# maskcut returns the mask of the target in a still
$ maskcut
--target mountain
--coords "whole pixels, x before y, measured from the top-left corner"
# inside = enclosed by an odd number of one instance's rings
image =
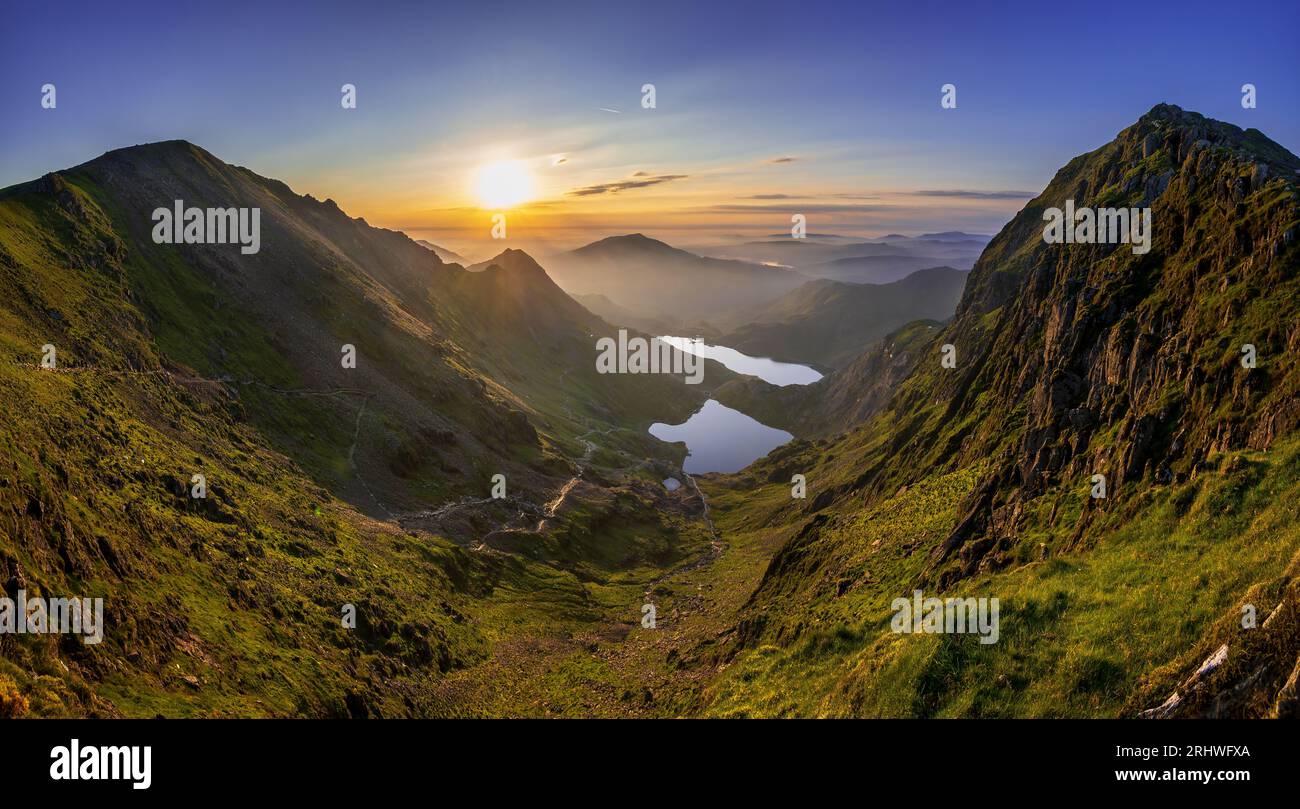
[[[1300,668],[1300,532],[1296,503],[1300,501],[1300,159],[1266,137],[1162,103],[1101,148],[1075,158],[990,242],[972,271],[953,320],[933,333],[876,411],[842,435],[790,443],[736,476],[706,482],[716,522],[739,558],[775,546],[768,564],[730,572],[738,590],[754,588],[696,665],[725,667],[696,702],[696,710],[716,715],[1111,716],[1296,716]],[[891,633],[891,602],[916,590],[928,596],[995,597],[1001,601],[1000,640],[987,646],[972,636]],[[1069,200],[1078,206],[1150,208],[1155,225],[1149,253],[1127,244],[1047,244],[1043,214]],[[790,498],[791,473],[807,476],[807,500]],[[956,367],[944,367],[945,345],[955,351]]]
[[[506,250],[482,273],[468,273],[399,233],[383,230],[180,140],[115,150],[84,164],[0,191],[0,388],[17,406],[0,429],[0,581],[8,596],[102,596],[106,611],[103,643],[88,645],[70,636],[0,635],[0,713],[12,716],[428,715],[440,711],[436,686],[452,673],[483,663],[500,636],[527,626],[592,620],[586,581],[604,580],[605,593],[640,593],[636,572],[697,556],[709,543],[692,494],[666,492],[658,479],[680,472],[681,452],[644,434],[652,420],[686,418],[728,374],[714,365],[698,388],[670,375],[599,375],[595,341],[616,331],[566,296],[528,255]],[[260,249],[245,255],[236,244],[156,244],[152,212],[177,202],[189,207],[259,209]],[[490,496],[496,474],[503,476],[504,497]]]
[[[799,438],[831,438],[852,429],[880,411],[888,402],[897,387],[913,369],[922,353],[931,349],[931,342],[942,324],[932,320],[915,320],[887,335],[840,367],[810,385],[775,386],[755,377],[744,377],[730,381],[713,391],[713,398],[756,419],[766,425],[786,430]]]
[[[455,252],[422,239],[416,239],[416,243],[434,252],[443,263],[456,263],[467,267],[471,262]]]
[[[103,596],[105,639],[0,634],[0,716],[862,716],[1297,717],[1300,706],[1300,159],[1263,135],[1160,104],[1102,147],[1074,159],[989,242],[971,271],[951,320],[904,324],[814,386],[771,388],[711,367],[698,390],[670,376],[600,376],[593,367],[594,340],[615,329],[565,296],[528,254],[507,250],[471,274],[414,243],[179,141],[122,150],[0,193],[0,390],[14,405],[0,428],[0,581],[7,594]],[[647,437],[650,421],[679,422],[712,395],[798,435],[737,474],[684,475],[681,449]],[[261,251],[243,256],[236,245],[154,244],[150,211],[180,198],[190,205],[260,207]],[[1150,251],[1129,244],[1045,243],[1044,214],[1072,200],[1077,206],[1151,208]],[[892,632],[896,601],[924,597],[999,599],[997,635]],[[357,347],[357,368],[339,366],[342,344]],[[493,474],[506,476],[506,497],[487,494]],[[207,497],[191,496],[195,473],[206,475]]]
[[[907,246],[857,241],[846,242],[823,239],[793,239],[788,236],[765,241],[747,242],[737,245],[729,245],[704,248],[710,255],[722,258],[790,267],[810,266],[842,258],[873,256],[902,256],[907,254]]]
[[[580,293],[570,297],[610,324],[628,326],[650,334],[665,335],[673,331],[677,325],[673,319],[662,317],[642,317],[628,309],[617,304],[604,295],[596,294],[581,295]]]
[[[919,240],[945,242],[957,243],[962,242],[976,242],[981,244],[985,244],[989,241],[988,237],[975,234],[969,234],[959,231],[947,231],[936,233],[927,233],[914,237]]]
[[[592,334],[597,327],[603,333],[608,333],[608,326],[594,319],[586,309],[563,292],[533,258],[521,250],[507,249],[495,257],[484,262],[482,268],[455,276],[455,287],[481,319],[480,326],[509,331],[521,331],[532,339],[546,341],[553,330],[568,324],[578,324]],[[572,364],[577,365],[582,359],[575,356]]]
[[[568,292],[577,295],[599,294],[641,318],[670,318],[679,323],[705,319],[771,300],[795,288],[808,279],[796,273],[746,262],[702,257],[639,234],[608,238],[550,258],[548,264],[556,282]]]
[[[823,367],[838,368],[857,358],[871,343],[912,320],[947,320],[954,312],[968,273],[947,267],[934,267],[917,271],[898,281],[884,284],[850,284],[826,280],[811,281],[770,303],[745,314],[747,323],[719,339],[721,343],[753,356],[770,357],[781,361],[816,364]]]
[[[870,239],[854,236],[846,236],[841,234],[812,232],[805,234],[806,239],[821,242],[828,242],[832,241],[849,242],[860,244],[869,243]],[[764,238],[774,240],[789,239],[790,233],[780,233],[766,234]]]
[[[864,284],[886,284],[900,280],[919,270],[942,265],[946,259],[937,256],[887,255],[844,258],[803,267],[800,272],[816,277],[845,283]]]
[[[720,245],[700,248],[706,255],[768,264],[793,269],[804,275],[829,278],[852,283],[885,283],[900,279],[916,269],[944,265],[969,270],[989,238],[967,234],[933,234],[929,236],[953,236],[945,239],[924,237],[912,238],[896,234],[869,241],[822,236],[794,239],[787,236],[732,245]]]

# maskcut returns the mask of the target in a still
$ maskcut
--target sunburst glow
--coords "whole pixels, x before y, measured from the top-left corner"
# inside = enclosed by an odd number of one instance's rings
[[[484,165],[475,173],[474,190],[482,207],[494,210],[513,207],[531,199],[533,194],[533,179],[528,169],[519,161],[501,161]]]

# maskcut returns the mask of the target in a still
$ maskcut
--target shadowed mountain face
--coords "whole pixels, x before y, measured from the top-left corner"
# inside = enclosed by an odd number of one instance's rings
[[[954,312],[968,273],[945,267],[935,267],[913,273],[902,280],[886,284],[848,284],[831,281],[813,281],[744,316],[745,323],[720,339],[723,344],[749,354],[793,362],[811,363],[835,369],[846,365],[887,333],[913,320],[946,320]]]
[[[1300,650],[1295,554],[1300,547],[1295,508],[1300,489],[1300,189],[1300,159],[1261,135],[1161,104],[1102,148],[1074,159],[994,238],[972,270],[954,319],[911,356],[912,367],[874,416],[841,438],[785,447],[735,480],[735,490],[796,471],[821,481],[821,495],[767,517],[787,524],[792,538],[776,555],[741,617],[730,677],[748,678],[747,695],[719,683],[715,711],[763,711],[764,671],[816,683],[803,697],[826,713],[1003,714],[1134,714],[1183,687],[1182,696],[1160,715],[1276,715],[1295,711],[1294,670]],[[1003,635],[995,649],[955,642],[905,643],[887,630],[890,600],[914,589],[1001,596]],[[1046,244],[1043,212],[1068,201],[1078,206],[1152,208],[1154,236],[1150,252],[1139,256],[1126,244]],[[1186,677],[1226,642],[1232,661],[1188,694]],[[1240,621],[1244,602],[1273,620],[1252,634]],[[810,625],[841,633],[833,644],[807,637]],[[741,495],[735,514],[760,506],[762,495]],[[944,345],[955,351],[955,367],[943,367]],[[780,653],[753,651],[764,644],[778,644]]]
[[[641,316],[626,308],[615,303],[602,294],[575,294],[571,296],[586,308],[609,323],[631,327],[651,334],[664,335],[679,329],[681,325],[672,316]]]
[[[805,274],[840,282],[862,284],[885,284],[905,278],[915,271],[942,264],[944,259],[933,256],[887,256],[889,255],[845,258],[806,267],[801,270]]]
[[[566,296],[530,258],[509,250],[487,272],[467,273],[398,233],[376,229],[341,212],[333,202],[297,196],[282,184],[224,164],[202,150],[180,141],[117,151],[10,192],[13,202],[54,197],[75,225],[104,229],[122,244],[120,262],[136,308],[159,346],[159,356],[128,356],[125,361],[137,367],[166,361],[185,365],[206,378],[225,380],[238,387],[250,416],[323,480],[345,490],[361,508],[378,513],[412,505],[412,483],[422,499],[479,489],[485,461],[495,456],[502,472],[522,453],[543,461],[554,452],[534,428],[573,412],[634,420],[641,386],[664,380],[606,381],[594,373],[594,340],[610,328]],[[153,245],[149,212],[174,200],[196,207],[261,207],[261,251],[245,257],[226,245]],[[117,364],[123,361],[110,346],[73,344],[63,346],[68,364]],[[359,390],[317,399],[285,396],[278,389]],[[372,471],[366,486],[350,481],[349,464]],[[340,356],[344,344],[356,348],[356,368],[344,368]],[[538,367],[574,370],[573,379],[531,372]],[[346,456],[359,423],[368,438]],[[681,386],[664,386],[656,395],[681,396]]]
[[[614,330],[564,294],[526,254],[507,250],[480,273],[468,272],[396,232],[381,230],[181,141],[124,149],[0,193],[0,387],[19,407],[2,428],[0,579],[7,593],[88,594],[105,597],[107,633],[102,645],[67,644],[56,685],[33,689],[59,639],[0,637],[8,669],[0,686],[6,712],[39,714],[281,714],[382,715],[430,713],[431,681],[482,656],[482,628],[464,621],[499,586],[549,589],[556,617],[586,610],[577,576],[612,576],[643,565],[664,565],[694,550],[656,480],[676,469],[678,450],[641,436],[652,420],[686,417],[708,394],[669,375],[601,376],[595,371],[596,340]],[[260,251],[246,256],[233,244],[155,244],[151,211],[178,200],[188,207],[259,207]],[[356,631],[344,631],[339,618],[344,604],[359,606]],[[55,349],[55,368],[41,368],[47,345]],[[601,457],[586,435],[606,436]],[[16,675],[23,702],[9,703]],[[499,474],[504,496],[488,496]]]
[[[449,249],[445,248],[423,239],[418,239],[416,243],[434,252],[445,263],[457,263],[463,265],[467,265],[470,263],[462,256]]]
[[[942,324],[931,320],[915,320],[879,340],[845,364],[811,385],[778,387],[753,377],[744,377],[729,382],[713,392],[714,398],[771,426],[786,430],[801,438],[837,436],[856,427],[876,414],[888,403],[898,386],[911,372],[924,353],[932,351],[931,343]]]
[[[548,260],[550,270],[558,284],[573,295],[601,295],[640,318],[653,319],[670,318],[677,324],[709,319],[772,300],[804,283],[808,278],[789,271],[746,262],[701,257],[639,234],[607,238],[576,250],[554,256]]]

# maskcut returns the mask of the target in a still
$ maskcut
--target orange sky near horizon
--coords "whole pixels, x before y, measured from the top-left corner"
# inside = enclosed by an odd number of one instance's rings
[[[364,177],[341,176],[316,178],[349,215],[362,216],[373,225],[399,230],[480,260],[511,246],[529,245],[539,249],[571,249],[611,235],[642,232],[682,246],[725,243],[789,233],[793,214],[804,214],[808,232],[868,237],[897,232],[911,235],[943,229],[992,234],[1026,203],[1027,193],[940,192],[877,185],[869,178],[829,178],[814,158],[786,155],[714,165],[678,163],[671,167],[652,164],[586,165],[580,155],[551,152],[522,157],[508,148],[483,149],[479,156],[457,161],[430,159],[419,165],[366,173]],[[530,200],[504,208],[488,207],[475,183],[483,167],[503,162],[515,164],[529,175]],[[492,238],[493,214],[506,214],[506,240]]]

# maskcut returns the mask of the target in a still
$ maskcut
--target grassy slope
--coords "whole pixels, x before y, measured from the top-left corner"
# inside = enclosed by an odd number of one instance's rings
[[[601,435],[591,474],[633,479],[611,508],[581,499],[565,508],[568,529],[535,548],[566,567],[534,563],[529,554],[470,553],[424,531],[401,532],[357,515],[254,427],[242,424],[221,389],[165,367],[146,324],[157,314],[119,306],[126,282],[108,256],[117,250],[103,232],[70,230],[56,211],[0,200],[0,268],[8,285],[0,332],[7,362],[0,379],[10,400],[40,403],[5,427],[0,575],[42,591],[110,594],[110,638],[98,649],[46,639],[6,638],[0,668],[0,709],[21,697],[34,714],[346,713],[500,715],[1125,715],[1161,701],[1197,662],[1225,640],[1235,649],[1222,680],[1235,682],[1268,652],[1259,645],[1295,643],[1293,618],[1268,633],[1242,633],[1238,609],[1247,599],[1267,615],[1296,571],[1297,440],[1279,440],[1267,451],[1215,452],[1164,487],[1134,486],[1095,509],[1078,478],[1028,501],[1005,566],[961,579],[949,594],[996,595],[1003,600],[1002,642],[990,648],[961,637],[895,636],[887,630],[889,600],[910,590],[960,516],[960,506],[1002,452],[1016,449],[1029,408],[999,403],[989,379],[959,395],[929,371],[908,381],[894,407],[838,442],[795,442],[737,476],[702,478],[727,549],[708,565],[691,564],[709,541],[689,502],[659,497],[653,468],[638,467],[639,436],[623,429]],[[1193,332],[1212,331],[1225,305],[1246,316],[1272,379],[1296,379],[1272,362],[1284,340],[1275,296],[1252,303],[1249,277],[1233,276],[1226,296],[1189,311]],[[554,415],[570,403],[558,398],[543,405],[572,458],[599,413]],[[644,536],[650,549],[671,542],[682,552],[660,558],[591,555],[608,538]],[[142,373],[55,374],[28,368],[47,339],[59,343],[63,363]],[[960,333],[970,343],[1000,340],[1002,309],[970,313]],[[212,470],[210,500],[197,509],[178,492],[195,463]],[[1289,394],[1276,384],[1213,412],[1233,420]],[[338,601],[363,604],[364,632],[336,630]],[[791,501],[787,481],[793,470],[808,474],[811,500]],[[658,630],[638,627],[645,592],[660,608]],[[1009,268],[1025,263],[1002,240],[990,258]],[[1122,440],[1112,425],[1091,439],[1099,451]],[[1209,367],[1233,359],[1200,345]],[[339,454],[339,435],[325,434],[321,451]],[[833,510],[815,502],[825,492],[835,493]],[[506,377],[512,364],[502,360],[491,376]],[[974,435],[980,452],[959,452]],[[79,244],[68,272],[67,244]]]
[[[698,706],[722,714],[933,715],[1126,715],[1162,701],[1192,668],[1224,641],[1233,649],[1217,684],[1240,682],[1257,671],[1285,679],[1300,648],[1295,615],[1297,439],[1291,433],[1297,382],[1297,251],[1282,237],[1296,226],[1295,184],[1260,173],[1247,153],[1190,143],[1208,129],[1231,141],[1246,141],[1289,173],[1297,159],[1253,134],[1159,107],[1118,141],[1075,160],[989,245],[954,323],[932,341],[936,361],[920,363],[882,414],[838,441],[795,445],[741,473],[739,490],[802,471],[826,502],[801,507],[788,501],[783,481],[767,495],[734,494],[717,507],[721,526],[757,519],[796,536],[779,551],[753,598],[737,616],[740,639],[723,657],[727,671]],[[1135,202],[1166,171],[1174,178],[1155,212],[1173,224],[1159,231],[1152,262],[1118,251],[1099,261],[1045,255],[1037,235],[1042,207],[1093,187],[1110,204]],[[989,648],[967,638],[897,636],[888,631],[889,602],[915,588],[1002,598],[1003,641]],[[1096,398],[1079,398],[1102,422],[1092,434],[1075,432],[1052,402],[1071,373],[1086,380]],[[1265,617],[1283,600],[1280,619],[1266,632],[1233,630],[1247,600]],[[1087,478],[1097,468],[1111,476],[1111,498],[1099,507],[1087,497]],[[983,518],[955,553],[938,551],[965,514]],[[938,368],[937,348],[944,341],[958,344],[963,358],[956,373]],[[1266,359],[1247,373],[1237,363],[1242,342],[1254,343]],[[1153,130],[1156,148],[1123,173],[1120,167]],[[1035,435],[1070,461],[1069,465],[1043,465]],[[1152,444],[1144,448],[1133,427],[1154,424]],[[1165,457],[1172,470],[1167,485],[1153,485]],[[1266,715],[1271,705],[1248,705],[1237,714]],[[1168,120],[1197,132],[1181,142]],[[1189,155],[1180,172],[1173,150]]]
[[[1284,583],[1300,572],[1300,529],[1294,521],[1294,502],[1300,495],[1300,442],[1293,440],[1265,453],[1234,453],[1218,458],[1217,469],[1176,487],[1152,491],[1140,502],[1106,507],[1100,530],[1105,539],[1094,547],[1058,553],[967,582],[944,595],[1001,598],[1001,641],[983,646],[972,636],[897,635],[889,630],[891,599],[909,591],[927,557],[957,521],[954,506],[979,474],[976,468],[933,477],[871,507],[837,517],[817,541],[834,548],[815,575],[771,603],[746,605],[742,617],[770,616],[767,632],[777,639],[797,628],[789,643],[778,640],[741,652],[707,692],[701,707],[710,714],[733,716],[1125,716],[1163,700],[1187,671],[1225,641],[1235,650],[1257,639],[1239,625],[1242,604],[1255,604],[1262,621],[1281,600]],[[1046,520],[1029,537],[1053,547],[1067,542],[1074,529],[1072,514],[1089,506],[1087,489],[1070,492],[1053,523]],[[720,524],[726,532],[736,517],[722,504]],[[837,596],[839,581],[849,586]]]
[[[29,595],[86,594],[105,598],[107,637],[101,645],[85,646],[76,638],[5,636],[0,670],[32,715],[249,715],[302,713],[348,714],[348,695],[387,713],[404,711],[399,692],[375,688],[381,675],[416,681],[483,655],[483,639],[456,617],[466,605],[469,579],[484,587],[494,574],[443,539],[408,534],[370,522],[335,500],[237,418],[238,409],[220,388],[163,367],[139,312],[123,303],[125,279],[92,259],[95,239],[115,252],[109,232],[70,228],[45,196],[11,197],[0,203],[0,232],[9,305],[4,310],[0,388],[6,401],[20,402],[1,427],[4,515],[0,528],[0,557],[8,590],[25,587]],[[192,472],[206,475],[210,494],[203,502],[184,497]],[[339,612],[345,602],[359,605],[361,631],[343,632]],[[59,371],[34,368],[46,341],[58,346]],[[64,244],[88,248],[69,256]]]
[[[104,596],[108,637],[99,646],[84,646],[77,638],[0,637],[0,715],[422,715],[451,709],[434,696],[444,674],[484,663],[507,638],[555,635],[586,624],[608,603],[634,609],[658,566],[695,555],[705,540],[679,504],[660,502],[658,478],[642,465],[651,448],[604,410],[557,419],[591,382],[584,375],[563,398],[564,379],[505,381],[527,388],[556,437],[540,441],[565,477],[584,448],[577,436],[598,424],[608,433],[591,462],[592,474],[618,488],[569,498],[549,530],[518,555],[466,551],[434,533],[372,521],[338,497],[351,475],[351,443],[388,419],[390,432],[404,429],[397,414],[371,410],[358,420],[358,401],[282,395],[277,390],[311,385],[270,334],[176,251],[131,239],[131,217],[88,173],[76,171],[6,191],[0,201],[0,392],[21,405],[0,431],[0,585],[32,594]],[[488,357],[479,369],[466,368],[504,401],[519,401],[483,372],[510,372]],[[512,362],[547,368],[556,360],[540,345],[510,353]],[[207,476],[209,497],[197,502],[184,496],[193,472]],[[59,371],[36,368],[46,341],[58,346]],[[341,628],[341,607],[351,602],[359,609],[356,631]],[[644,409],[647,393],[632,391],[634,407]],[[553,461],[540,457],[523,460],[545,470]]]

